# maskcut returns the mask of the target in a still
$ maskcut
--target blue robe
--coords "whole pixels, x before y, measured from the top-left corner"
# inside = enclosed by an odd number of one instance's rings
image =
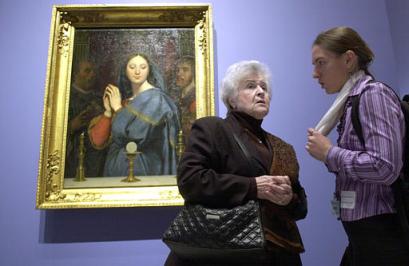
[[[177,108],[169,96],[161,90],[157,88],[153,88],[140,93],[137,97],[132,100],[114,116],[112,123],[111,138],[111,142],[104,168],[104,176],[128,176],[128,162],[125,149],[127,144],[132,141],[136,143],[138,152],[140,152],[135,159],[134,170],[134,175],[169,175],[176,174],[176,168],[177,160],[175,147],[179,126],[178,113]]]

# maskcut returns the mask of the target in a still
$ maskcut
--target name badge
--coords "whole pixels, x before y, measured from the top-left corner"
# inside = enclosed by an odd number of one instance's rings
[[[341,191],[341,208],[346,209],[354,209],[356,200],[356,192],[354,191]]]
[[[341,218],[340,217],[340,202],[336,197],[334,193],[334,196],[332,200],[331,199],[332,214],[336,216],[337,219]]]

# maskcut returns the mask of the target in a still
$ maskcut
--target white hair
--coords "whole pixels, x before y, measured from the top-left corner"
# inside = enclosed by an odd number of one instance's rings
[[[252,74],[256,74],[261,75],[266,83],[267,87],[267,92],[271,97],[271,74],[269,68],[264,64],[258,61],[254,60],[248,61],[241,61],[236,63],[229,66],[224,77],[222,81],[221,88],[221,98],[228,110],[231,110],[231,108],[229,100],[236,98],[238,94],[239,84],[243,79]]]

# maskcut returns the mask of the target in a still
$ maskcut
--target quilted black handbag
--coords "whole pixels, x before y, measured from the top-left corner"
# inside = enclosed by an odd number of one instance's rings
[[[227,260],[245,258],[259,257],[265,254],[265,241],[261,219],[260,207],[258,201],[249,201],[245,204],[229,209],[213,209],[204,207],[200,205],[192,205],[186,204],[171,224],[164,234],[162,239],[177,256],[189,259],[204,259]]]

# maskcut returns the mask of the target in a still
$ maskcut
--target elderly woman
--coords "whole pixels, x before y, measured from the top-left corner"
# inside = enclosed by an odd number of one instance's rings
[[[301,265],[299,253],[304,251],[301,239],[295,221],[306,217],[307,209],[305,195],[303,189],[298,181],[298,165],[295,153],[292,147],[279,138],[265,131],[261,127],[262,119],[269,113],[270,97],[271,93],[270,74],[267,66],[257,61],[242,61],[230,66],[222,83],[221,93],[223,101],[228,109],[227,117],[223,119],[216,117],[207,117],[196,120],[192,127],[187,146],[178,167],[178,184],[180,192],[187,203],[200,204],[215,208],[227,208],[241,205],[250,200],[259,200],[261,205],[265,237],[268,242],[268,256],[256,260],[246,261],[241,258],[239,262],[232,259],[230,263],[237,265],[241,263],[245,265]],[[226,265],[226,261],[218,263],[200,260],[188,261],[170,253],[165,265]]]

